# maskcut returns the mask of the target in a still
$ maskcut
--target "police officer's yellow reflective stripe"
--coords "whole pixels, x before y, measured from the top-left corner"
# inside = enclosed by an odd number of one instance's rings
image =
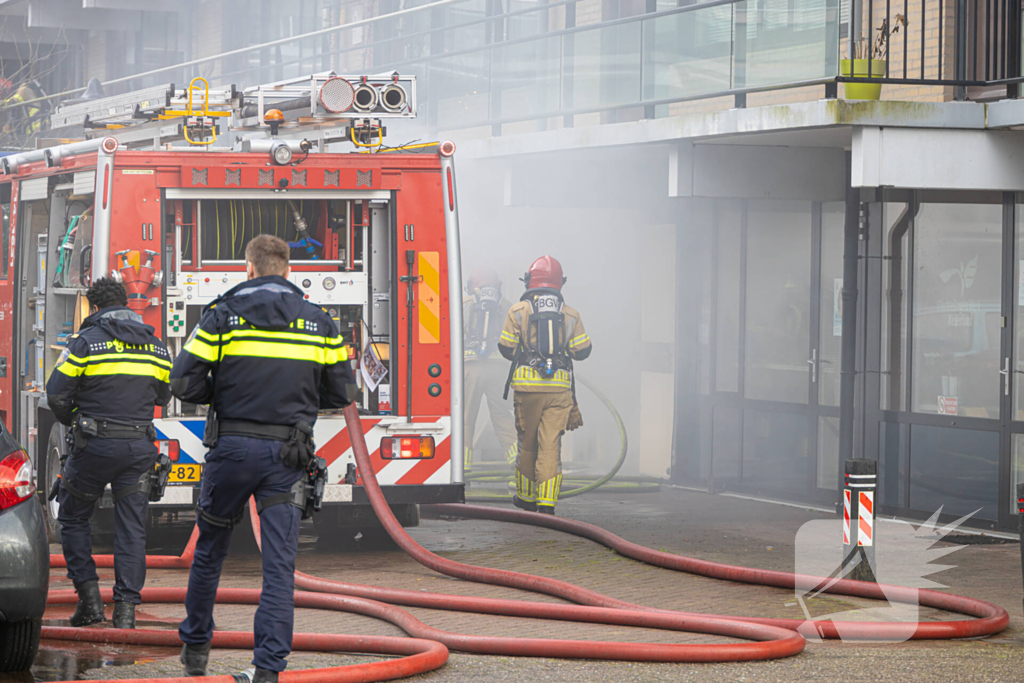
[[[184,345],[183,350],[192,354],[203,360],[210,362],[216,362],[218,358],[218,349],[202,340],[197,334]]]
[[[113,353],[90,356],[83,358],[69,354],[66,359],[55,368],[63,374],[70,377],[100,375],[123,374],[153,376],[168,382],[168,376],[172,365],[169,360],[150,355],[125,353]]]
[[[107,362],[116,362],[128,360],[134,360],[147,362],[162,366],[168,369],[172,368],[172,363],[168,360],[156,356],[143,354],[121,353],[110,353],[106,354],[91,355],[85,359],[88,365]]]
[[[325,337],[279,331],[253,330],[233,330],[221,335],[215,335],[198,328],[197,333],[184,349],[205,360],[214,361],[218,359],[218,346],[222,346],[222,355],[233,355],[284,358],[291,358],[316,362],[323,364],[332,364],[348,360],[350,356],[341,336]]]
[[[84,359],[78,358],[70,354],[65,361],[57,365],[54,369],[69,377],[77,377],[83,374],[86,367]]]
[[[244,329],[231,330],[221,335],[213,334],[199,328],[197,331],[196,336],[215,344],[221,344],[235,339],[272,337],[277,339],[337,346],[339,347],[344,343],[341,336],[331,337],[317,336],[309,334],[287,332],[274,330]]]
[[[84,375],[89,376],[127,375],[152,377],[162,382],[169,382],[170,368],[158,367],[148,363],[132,362],[105,362],[100,364],[88,365],[84,370]]]

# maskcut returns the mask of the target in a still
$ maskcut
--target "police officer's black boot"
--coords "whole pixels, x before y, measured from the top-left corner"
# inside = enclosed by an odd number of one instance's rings
[[[261,668],[255,667],[234,675],[235,683],[278,683],[279,673]]]
[[[253,683],[278,683],[279,673],[257,667],[252,679]]]
[[[71,627],[81,627],[105,621],[103,604],[97,580],[92,580],[84,583],[77,588],[78,602],[76,609],[70,620]]]
[[[132,603],[120,601],[116,601],[114,605],[113,618],[113,624],[114,628],[123,629],[136,629],[135,607],[137,607]]]
[[[209,642],[197,645],[185,643],[180,656],[181,663],[185,666],[186,675],[191,676],[206,676],[209,655],[212,643]]]

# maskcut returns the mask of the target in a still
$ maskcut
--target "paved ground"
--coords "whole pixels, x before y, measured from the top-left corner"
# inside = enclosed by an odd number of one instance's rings
[[[412,680],[421,681],[899,681],[1010,681],[1024,678],[1024,642],[1019,545],[969,545],[939,562],[954,566],[931,577],[959,593],[1001,604],[1013,615],[1010,630],[985,640],[891,644],[810,644],[801,656],[768,663],[700,665],[641,664],[453,655],[444,669]],[[411,534],[426,547],[459,561],[540,574],[567,580],[632,602],[691,611],[800,618],[803,614],[788,591],[727,583],[645,566],[590,542],[543,529],[466,520],[426,520]],[[645,495],[593,494],[559,504],[560,515],[595,523],[633,541],[665,551],[753,567],[793,569],[795,534],[806,521],[831,517],[815,511],[680,490]],[[391,547],[357,547],[330,553],[316,550],[313,536],[305,535],[298,568],[315,575],[353,582],[444,592],[555,601],[547,598],[453,580],[424,569]],[[35,680],[144,677],[181,675],[175,651],[45,643],[33,672]],[[663,642],[723,642],[706,636],[616,627],[590,626],[410,609],[421,620],[440,629],[476,634]],[[403,635],[395,626],[369,618],[338,613],[299,611],[295,631]],[[229,559],[222,586],[259,587],[258,556],[237,554]],[[184,614],[179,605],[147,605],[140,615],[141,625],[170,627]],[[253,607],[223,606],[217,612],[218,628],[250,630]],[[369,661],[366,657],[298,653],[290,661],[295,668]],[[230,673],[248,666],[248,652],[217,652],[211,664],[211,673]],[[843,597],[811,601],[810,610],[818,614],[850,609],[865,603]],[[184,586],[185,571],[151,571],[148,586]],[[950,619],[954,616],[922,609],[922,619]],[[68,587],[67,579],[54,570],[52,588]],[[71,608],[56,608],[47,616],[65,620]],[[112,570],[101,571],[101,583],[112,583]]]

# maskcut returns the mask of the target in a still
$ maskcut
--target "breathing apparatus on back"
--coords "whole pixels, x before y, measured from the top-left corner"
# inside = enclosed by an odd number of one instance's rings
[[[530,302],[531,311],[513,363],[510,371],[505,393],[506,397],[515,369],[524,366],[532,367],[545,379],[552,379],[560,369],[571,373],[572,363],[567,351],[568,338],[563,310],[564,303],[560,287],[566,282],[560,263],[552,257],[544,256],[534,261],[522,279],[527,288],[520,300]]]
[[[492,314],[500,315],[502,283],[495,273],[482,269],[473,272],[467,281],[466,290],[473,298],[470,305],[475,311],[475,316],[470,316],[466,337],[466,348],[474,355],[483,357],[496,346],[500,331],[500,318],[497,325],[491,325]]]

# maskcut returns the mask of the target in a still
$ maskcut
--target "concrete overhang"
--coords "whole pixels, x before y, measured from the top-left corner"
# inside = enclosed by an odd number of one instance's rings
[[[687,140],[691,142],[796,146],[850,147],[851,130],[857,127],[982,130],[992,126],[987,108],[1005,103],[941,102],[819,100],[815,101],[695,114],[492,137],[460,140],[457,132],[452,136],[458,144],[459,158],[478,159],[547,153],[568,150],[650,144]],[[1024,100],[1004,102],[1019,107],[1021,125],[1024,125]],[[1001,115],[1008,121],[1009,113]]]

